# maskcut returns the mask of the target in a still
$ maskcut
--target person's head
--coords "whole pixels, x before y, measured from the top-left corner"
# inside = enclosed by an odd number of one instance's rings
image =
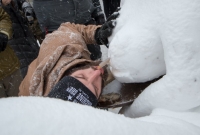
[[[97,66],[100,63],[98,62],[90,64],[86,63],[87,64],[81,64],[77,65],[66,71],[62,78],[54,87],[49,94],[48,97],[60,98],[61,99],[79,103],[92,106],[96,106],[103,87],[104,81],[107,77],[107,72],[106,72],[102,69],[98,69]]]

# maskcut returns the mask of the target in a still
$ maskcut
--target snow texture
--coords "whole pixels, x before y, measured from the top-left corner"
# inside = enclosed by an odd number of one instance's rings
[[[137,117],[149,115],[154,108],[163,108],[176,111],[187,111],[200,105],[200,59],[200,1],[198,0],[125,0],[123,3],[114,33],[110,39],[110,46],[108,52],[108,54],[111,59],[111,64],[110,62],[112,72],[118,81],[127,83],[134,82],[145,82],[164,75],[164,76],[156,82],[152,84],[144,90],[130,107],[124,112],[126,116],[133,117]]]
[[[81,105],[74,103],[57,99],[53,99],[42,97],[12,97],[0,99],[0,104],[1,108],[0,115],[0,128],[1,126],[0,134],[3,135],[57,135],[113,135],[111,134],[120,135],[128,135],[132,134],[137,135],[191,135],[200,135],[200,113],[185,113],[173,112],[161,109],[155,109],[151,115],[146,117],[135,119],[125,117],[122,115],[116,114],[103,110],[93,108],[89,106]]]

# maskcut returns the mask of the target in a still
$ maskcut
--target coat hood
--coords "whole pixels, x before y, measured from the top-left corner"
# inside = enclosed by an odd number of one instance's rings
[[[85,62],[89,63],[94,62],[90,58],[90,53],[87,48],[85,44],[95,44],[94,34],[96,30],[99,26],[91,25],[86,26],[84,25],[77,25],[69,23],[62,23],[59,29],[50,34],[47,35],[41,45],[40,51],[38,56],[30,65],[27,74],[22,82],[20,86],[20,91],[19,96],[26,96],[30,95],[35,96],[46,96],[50,92],[53,87],[62,77],[64,73],[72,67]]]

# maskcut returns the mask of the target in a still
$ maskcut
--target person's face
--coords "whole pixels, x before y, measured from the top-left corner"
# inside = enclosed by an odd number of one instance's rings
[[[76,71],[69,76],[71,76],[75,78],[85,85],[88,89],[90,89],[93,94],[98,98],[99,98],[102,88],[101,89],[102,83],[102,75],[104,71],[102,70],[104,69],[98,69],[95,67],[91,67],[86,69],[81,69]]]
[[[2,0],[3,5],[8,5],[11,1],[12,0]]]

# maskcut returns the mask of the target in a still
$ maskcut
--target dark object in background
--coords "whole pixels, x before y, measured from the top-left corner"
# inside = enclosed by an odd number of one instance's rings
[[[120,4],[121,0],[103,0],[104,10],[106,17],[107,18],[111,15],[116,11],[117,7],[120,7]]]
[[[0,52],[5,50],[8,40],[8,36],[2,33],[0,33]]]
[[[48,33],[50,33],[55,30],[59,27],[61,23],[68,22],[72,22],[70,23],[89,25],[89,24],[98,25],[105,23],[105,19],[102,13],[103,13],[101,8],[99,0],[61,0],[63,1],[57,0],[33,0],[33,5],[36,16],[37,19],[41,29],[45,36]],[[99,45],[87,45],[88,50],[92,53],[91,54],[90,59],[95,60],[101,58],[102,55],[101,50]]]
[[[94,7],[95,5],[95,10],[93,12],[91,16],[93,17],[96,22],[96,25],[101,25],[105,23],[105,19],[104,14],[101,8],[101,6],[99,0],[92,0],[93,2]]]
[[[23,8],[21,8],[23,1],[21,0],[18,1],[14,0],[7,6],[2,6],[5,11],[9,14],[12,22],[13,36],[8,42],[8,43],[14,51],[20,62],[20,71],[23,78],[26,74],[28,69],[29,64],[38,56],[39,51],[39,47],[35,38],[33,34],[29,28],[29,23],[27,19],[23,15],[20,10]]]

